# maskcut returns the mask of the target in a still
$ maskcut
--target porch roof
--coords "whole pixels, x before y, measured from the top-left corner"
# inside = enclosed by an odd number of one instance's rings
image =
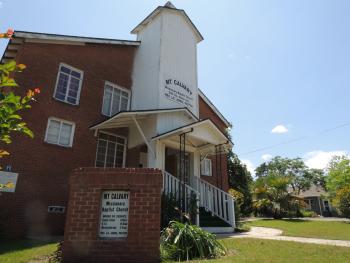
[[[145,110],[127,111],[122,111],[112,116],[108,119],[100,122],[91,126],[90,129],[93,130],[113,128],[124,127],[134,123],[134,118],[139,119],[137,120],[148,118],[152,115],[154,115],[162,113],[177,112],[182,111],[186,113],[192,118],[195,120],[198,120],[194,114],[192,113],[186,108],[170,108],[168,109]]]
[[[200,150],[212,147],[218,145],[224,145],[229,148],[233,147],[233,144],[227,136],[209,119],[205,119],[203,120],[197,121],[188,125],[183,126],[167,132],[156,136],[151,139],[154,140],[159,140],[164,139],[164,140],[168,139],[174,142],[179,142],[179,135],[186,132],[186,143],[192,145],[190,146]]]

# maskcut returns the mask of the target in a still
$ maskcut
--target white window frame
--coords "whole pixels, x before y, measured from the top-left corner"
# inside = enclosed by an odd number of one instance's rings
[[[45,140],[43,140],[47,143],[60,146],[62,147],[71,148],[73,144],[74,135],[75,131],[75,123],[73,122],[58,118],[54,117],[49,117],[47,123],[46,131],[45,136]],[[58,138],[58,142],[56,143],[48,142],[47,138],[49,126],[51,120],[57,121],[60,122],[60,128]],[[66,123],[67,124],[72,125],[72,129],[70,138],[70,142],[69,145],[67,145],[59,144],[61,133],[62,123]]]
[[[126,158],[126,151],[128,143],[127,138],[127,137],[119,135],[118,135],[114,133],[103,131],[99,131],[97,137],[96,153],[95,156],[95,167],[97,167],[96,163],[97,163],[98,145],[99,138],[98,140],[99,133],[100,134],[104,134],[112,136],[117,137],[124,139],[125,143],[124,145],[123,156],[123,161],[122,168],[125,168]],[[106,163],[107,154],[106,156],[105,154],[104,168],[106,168]],[[115,155],[114,158],[114,166],[112,167],[107,167],[108,168],[115,168]]]
[[[128,89],[122,87],[116,84],[109,81],[105,81],[104,86],[104,90],[103,94],[102,103],[101,111],[102,115],[110,117],[112,116],[112,112],[113,98],[113,93],[112,95],[110,107],[109,114],[106,114],[103,112],[104,100],[106,92],[106,85],[112,86],[113,87],[113,91],[114,93],[114,89],[118,89],[127,93],[128,93],[128,99],[127,108],[127,112],[130,108],[131,96],[131,91]],[[121,103],[119,106],[119,113],[120,111],[120,107]]]
[[[84,74],[85,73],[81,70],[71,66],[65,63],[61,62],[59,65],[57,75],[55,87],[53,97],[55,100],[59,101],[72,105],[79,105],[80,101],[80,97],[82,86]],[[70,75],[69,77],[69,81],[67,89],[67,92],[64,100],[62,100],[55,97],[56,93],[60,75],[61,71],[60,72],[61,66],[63,66],[69,69],[80,73],[81,74],[81,78],[79,83],[79,87],[78,89],[76,102],[75,104],[68,101],[67,98],[68,89],[70,81]],[[63,72],[63,74],[67,74],[65,73]]]
[[[201,175],[206,176],[212,176],[212,160],[208,158],[203,158],[205,159],[201,160],[201,164],[200,169]],[[203,171],[202,167],[203,168],[204,166],[204,170],[206,166],[205,162],[209,162],[209,171]]]

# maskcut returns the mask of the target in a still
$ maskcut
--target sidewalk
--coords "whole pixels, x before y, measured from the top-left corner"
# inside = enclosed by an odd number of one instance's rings
[[[250,238],[267,239],[272,240],[291,241],[305,243],[320,244],[346,247],[350,247],[350,241],[342,240],[336,240],[324,239],[312,238],[296,237],[286,236],[282,236],[282,230],[272,228],[260,227],[251,227],[251,231],[243,233],[231,234],[219,234],[216,236],[223,238]]]

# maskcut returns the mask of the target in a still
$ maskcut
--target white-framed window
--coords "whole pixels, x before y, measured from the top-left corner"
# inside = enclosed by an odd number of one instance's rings
[[[124,167],[125,165],[126,143],[127,141],[125,137],[116,135],[111,133],[103,132],[99,132],[98,137],[98,141],[96,154],[96,158],[95,167]]]
[[[60,101],[66,102],[66,103],[74,105],[78,105],[79,103],[81,89],[83,77],[83,71],[80,70],[66,64],[60,62],[57,78],[56,85],[54,93],[54,98]]]
[[[104,94],[102,108],[102,114],[107,116],[111,116],[121,111],[126,111],[129,109],[130,95],[130,91],[121,87],[120,87],[115,84],[109,82],[105,82],[104,90]]]
[[[75,124],[72,122],[52,117],[51,116],[48,120],[47,128],[46,131],[45,140],[47,143],[54,144],[66,147],[72,147],[75,128]]]
[[[205,158],[201,161],[201,175],[208,176],[212,176],[212,163],[211,159]]]

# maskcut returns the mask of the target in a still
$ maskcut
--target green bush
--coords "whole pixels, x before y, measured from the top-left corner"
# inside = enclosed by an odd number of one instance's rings
[[[178,199],[175,194],[171,193],[165,194],[163,191],[161,202],[161,230],[168,226],[171,221],[181,221],[185,222],[190,221],[191,223],[195,223],[196,216],[198,208],[196,200],[196,195],[192,193],[188,195],[186,199],[188,208],[188,213],[185,213],[179,209],[179,203]]]
[[[203,230],[198,226],[187,223],[182,223],[175,221],[171,221],[168,227],[163,230],[161,234],[161,244],[160,248],[162,260],[175,260],[179,261],[190,260],[196,258],[202,258],[200,259],[209,258],[215,258],[226,254],[226,250],[224,246],[216,239],[216,236]]]
[[[313,211],[301,210],[300,213],[300,217],[317,217],[317,214]]]
[[[344,216],[350,218],[350,186],[345,186],[345,187],[338,189],[336,193],[334,200],[333,198],[333,203],[340,212],[342,216]]]
[[[238,222],[238,223],[234,231],[237,233],[248,232],[251,230],[251,227],[247,224],[243,222]]]

